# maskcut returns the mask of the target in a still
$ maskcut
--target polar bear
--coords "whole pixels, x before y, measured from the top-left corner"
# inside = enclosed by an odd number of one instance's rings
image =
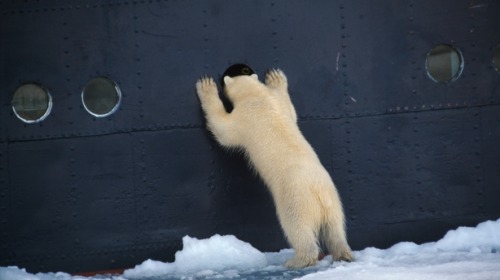
[[[287,239],[295,251],[295,256],[285,263],[286,267],[296,269],[313,265],[317,262],[320,251],[320,246],[324,245],[335,260],[352,261],[353,256],[346,239],[344,216],[341,202],[333,181],[310,145],[299,130],[296,113],[288,92],[287,78],[281,70],[272,70],[267,73],[264,84],[259,81],[256,74],[249,76],[224,77],[225,91],[234,108],[230,113],[226,111],[218,95],[217,87],[213,79],[208,77],[201,78],[196,84],[197,93],[207,121],[207,127],[222,146],[230,148],[239,148],[244,151],[252,165],[268,187],[273,198],[280,223]]]

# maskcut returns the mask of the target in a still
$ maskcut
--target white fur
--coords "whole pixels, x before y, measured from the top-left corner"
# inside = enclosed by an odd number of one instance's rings
[[[319,243],[324,244],[335,260],[344,260],[349,261],[353,259],[351,250],[346,240],[343,211],[338,193],[328,173],[322,165],[313,149],[303,136],[296,122],[296,113],[288,93],[287,79],[281,70],[272,70],[266,76],[265,84],[261,83],[255,75],[250,76],[224,77],[226,93],[235,108],[228,114],[218,96],[218,91],[213,79],[206,77],[199,80],[196,85],[198,96],[207,120],[207,127],[222,146],[242,148],[248,156],[250,161],[269,188],[274,200],[279,220],[288,240],[296,252],[295,256],[286,262],[288,268],[300,268],[316,264],[320,252]]]

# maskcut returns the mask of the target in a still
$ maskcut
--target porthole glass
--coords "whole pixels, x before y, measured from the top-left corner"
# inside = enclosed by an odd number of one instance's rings
[[[97,77],[90,80],[86,85],[82,92],[82,102],[86,110],[92,115],[96,117],[105,117],[110,115],[114,113],[117,109],[120,103],[121,99],[121,92],[117,84],[112,80],[106,77]]]
[[[499,74],[500,72],[500,43],[499,45],[498,43],[493,52],[493,64],[495,68],[495,69]]]
[[[441,44],[436,46],[431,50],[427,56],[426,63],[426,67],[428,76],[434,81],[440,83],[454,82],[461,74],[463,70],[464,64],[462,55],[459,50],[449,45]]]
[[[52,106],[52,99],[48,90],[40,85],[33,83],[26,83],[28,84],[21,85],[14,93],[12,100],[12,107],[15,114],[19,119],[27,123],[35,123],[44,120],[50,113]]]

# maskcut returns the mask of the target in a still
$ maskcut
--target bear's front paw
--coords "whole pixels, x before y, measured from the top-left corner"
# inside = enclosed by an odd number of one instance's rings
[[[287,83],[287,79],[284,73],[279,69],[272,69],[268,71],[266,75],[265,80],[266,85],[270,86],[271,87],[285,89],[286,91]]]
[[[214,81],[211,77],[206,76],[206,77],[201,78],[197,81],[196,86],[198,97],[202,100],[204,99],[206,95],[217,95],[217,87]]]

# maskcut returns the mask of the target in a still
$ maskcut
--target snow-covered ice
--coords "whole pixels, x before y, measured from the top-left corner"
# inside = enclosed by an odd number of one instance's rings
[[[461,227],[450,231],[439,241],[418,245],[411,242],[401,242],[387,249],[368,248],[354,252],[357,261],[351,263],[337,262],[332,264],[329,256],[313,267],[300,270],[287,270],[283,266],[284,261],[294,255],[292,249],[285,249],[276,253],[262,253],[247,243],[239,240],[233,236],[224,236],[216,235],[208,239],[199,240],[187,236],[183,238],[183,249],[175,254],[175,263],[165,263],[148,259],[134,268],[126,270],[122,275],[99,275],[92,277],[72,276],[64,272],[32,274],[19,267],[0,267],[0,280],[153,280],[186,279],[309,279],[317,280],[328,279],[395,279],[399,280],[416,279],[439,279],[496,280],[500,279],[500,219],[481,223],[475,227]]]
[[[239,240],[233,236],[224,236],[216,235],[208,239],[200,240],[187,236],[183,238],[183,249],[175,254],[175,263],[166,263],[150,260],[146,261],[132,269],[125,270],[123,276],[128,279],[138,279],[146,277],[163,276],[167,275],[181,278],[186,275],[205,276],[211,276],[218,274],[229,276],[236,276],[239,271],[243,271],[263,269],[267,266],[267,260],[265,254],[256,249],[249,244]]]

